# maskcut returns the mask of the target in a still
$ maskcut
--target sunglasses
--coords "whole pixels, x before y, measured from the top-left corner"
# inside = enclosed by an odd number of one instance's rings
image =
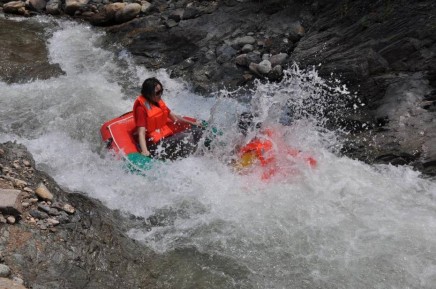
[[[156,92],[155,93],[156,96],[161,96],[163,93],[163,89],[160,90]]]

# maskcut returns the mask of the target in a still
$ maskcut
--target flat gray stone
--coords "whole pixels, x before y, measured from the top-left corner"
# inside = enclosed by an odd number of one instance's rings
[[[22,212],[22,207],[20,199],[20,195],[21,191],[20,190],[10,189],[0,189],[0,212],[1,212],[6,215],[12,215],[17,216],[21,214]]]
[[[7,265],[1,264],[0,265],[0,277],[7,277],[9,276],[11,272],[9,267]],[[0,288],[2,288],[1,286]]]

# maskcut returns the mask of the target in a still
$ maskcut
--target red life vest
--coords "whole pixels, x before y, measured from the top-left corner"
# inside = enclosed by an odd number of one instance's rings
[[[295,174],[295,169],[291,168],[280,168],[277,157],[277,148],[273,149],[273,143],[271,140],[264,138],[255,138],[240,149],[241,158],[245,154],[254,153],[255,157],[260,161],[260,165],[263,171],[262,175],[262,179],[266,180],[270,178],[274,175],[279,172],[286,175]],[[312,157],[303,153],[296,149],[287,146],[280,148],[280,158],[286,158],[288,156],[292,158],[305,160],[312,168],[316,167],[317,161]],[[269,129],[264,129],[263,134],[269,137],[273,137],[274,135],[273,131]]]
[[[146,139],[154,143],[158,142],[163,138],[171,135],[174,133],[171,129],[167,124],[168,119],[170,111],[164,102],[161,100],[158,101],[158,106],[153,105],[146,100],[141,94],[136,100],[133,107],[134,119],[137,119],[136,113],[136,109],[139,105],[145,107],[146,113]]]
[[[273,143],[269,140],[262,140],[258,138],[255,138],[243,147],[242,147],[240,152],[243,154],[251,152],[254,152],[256,156],[260,161],[261,165],[264,166],[272,162],[275,158],[271,152],[272,146],[273,148]]]

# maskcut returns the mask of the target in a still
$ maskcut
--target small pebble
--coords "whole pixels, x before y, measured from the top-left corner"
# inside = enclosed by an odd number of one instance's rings
[[[27,160],[23,160],[22,162],[24,166],[29,167],[31,166],[31,163]]]
[[[54,226],[59,225],[60,222],[57,220],[53,218],[48,218],[47,221],[48,224]]]
[[[14,181],[14,185],[19,188],[23,188],[27,186],[27,182],[23,181],[24,180],[15,179]]]
[[[58,210],[54,208],[50,208],[48,212],[48,214],[53,216],[57,216],[61,214]]]
[[[75,212],[75,208],[72,206],[68,204],[65,204],[62,208],[64,211],[70,214],[73,214]]]
[[[38,209],[39,209],[47,213],[50,211],[50,207],[49,207],[46,205],[42,203],[38,204]]]
[[[11,224],[15,224],[16,220],[14,216],[9,216],[6,218],[8,223]]]
[[[39,183],[38,187],[35,190],[35,194],[36,192],[37,196],[44,200],[51,200],[53,199],[53,195],[43,183]]]

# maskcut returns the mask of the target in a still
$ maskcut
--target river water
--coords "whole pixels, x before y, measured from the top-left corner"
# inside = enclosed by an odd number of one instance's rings
[[[16,19],[18,26],[22,21],[43,23],[47,28],[41,38],[46,38],[50,62],[59,64],[65,74],[48,79],[16,84],[0,83],[0,142],[15,140],[26,145],[35,158],[38,168],[45,170],[67,189],[80,191],[105,203],[108,207],[124,211],[144,219],[159,216],[158,226],[138,226],[126,233],[165,257],[179,251],[194,252],[206,257],[199,259],[190,254],[178,254],[159,277],[162,287],[183,288],[434,288],[436,281],[436,183],[409,168],[367,164],[338,155],[341,145],[339,132],[328,131],[320,117],[296,117],[292,125],[278,128],[287,143],[317,158],[318,164],[314,170],[302,162],[294,164],[296,173],[267,181],[261,180],[258,174],[240,175],[228,164],[232,157],[233,144],[242,138],[236,131],[236,116],[243,111],[254,110],[261,121],[275,123],[283,117],[280,108],[288,101],[298,108],[294,116],[316,105],[315,113],[326,109],[322,101],[327,90],[339,98],[352,98],[342,86],[330,88],[312,71],[290,70],[287,78],[281,84],[259,84],[247,97],[251,102],[237,102],[228,96],[231,92],[219,91],[207,99],[192,93],[188,84],[170,78],[165,71],[149,71],[133,64],[127,52],[107,46],[103,34],[85,25],[46,18]],[[149,76],[157,76],[165,86],[164,100],[175,112],[207,120],[224,131],[215,148],[182,160],[159,164],[145,176],[126,173],[121,163],[102,148],[99,129],[103,122],[130,110],[142,81]]]

